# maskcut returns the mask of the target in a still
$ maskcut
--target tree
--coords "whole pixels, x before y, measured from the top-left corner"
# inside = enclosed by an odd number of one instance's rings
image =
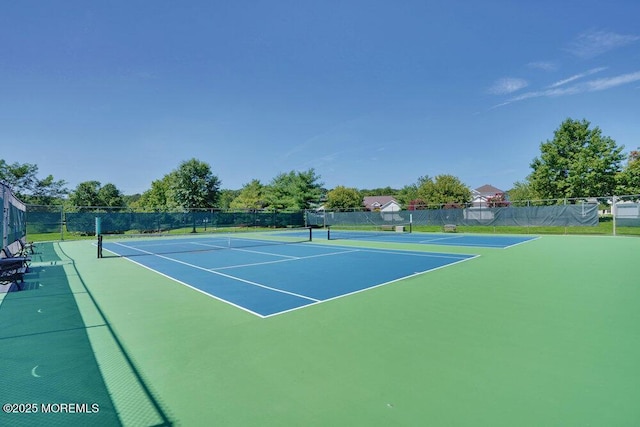
[[[232,209],[249,210],[258,210],[264,208],[265,204],[265,188],[258,179],[254,179],[243,186],[238,195],[231,203],[229,207]]]
[[[413,211],[416,210],[423,210],[427,208],[427,204],[424,200],[420,199],[413,199],[412,201],[411,199],[407,205],[407,210]]]
[[[523,182],[517,181],[511,190],[507,191],[510,200],[513,206],[527,206],[531,200],[539,200],[540,198],[538,194],[534,190],[531,185],[528,181]]]
[[[100,206],[111,207],[121,207],[125,206],[123,195],[119,189],[113,184],[108,183],[98,189],[98,197]]]
[[[491,208],[502,207],[506,207],[510,205],[510,203],[507,199],[505,194],[503,193],[496,193],[496,194],[492,196],[488,196],[486,200],[487,202],[487,206]]]
[[[86,181],[79,184],[74,191],[72,191],[69,197],[68,204],[71,206],[110,207],[125,207],[123,195],[114,184],[108,183],[103,187],[99,181]]]
[[[0,179],[10,186],[14,194],[20,197],[30,193],[37,180],[36,176],[38,169],[37,165],[27,163],[21,164],[16,162],[12,164],[7,164],[4,160],[0,159]]]
[[[330,210],[342,210],[362,207],[363,197],[357,189],[353,188],[349,188],[342,186],[338,186],[327,193],[327,199],[325,205],[326,208]]]
[[[230,209],[231,204],[235,198],[239,195],[241,190],[221,189],[219,193],[217,204],[218,209],[226,210]]]
[[[471,190],[455,176],[445,174],[436,176],[435,179],[428,177],[419,177],[417,185],[417,198],[425,201],[430,205],[449,205],[451,206],[468,203],[471,198]]]
[[[417,184],[405,185],[398,193],[396,197],[399,202],[407,209],[412,210],[419,209],[418,206],[420,204],[424,205],[424,201],[419,201],[418,188]]]
[[[182,162],[172,176],[171,183],[171,187],[175,200],[179,206],[185,209],[206,208],[214,208],[217,200],[220,182],[217,176],[213,175],[210,166],[206,163],[194,158],[190,160]]]
[[[316,175],[313,168],[303,172],[292,171],[288,173],[282,173],[275,177],[267,188],[265,193],[266,207],[270,209],[279,210],[301,210],[310,208],[313,203],[319,201],[322,195],[322,183],[319,182],[320,176]]]
[[[616,194],[623,195],[633,195],[640,194],[640,156],[638,156],[637,151],[632,151],[627,165],[617,176],[617,181]]]
[[[22,196],[24,202],[36,205],[44,205],[61,204],[64,195],[68,194],[68,190],[66,188],[66,181],[62,180],[54,180],[53,175],[48,175],[47,177],[41,180],[37,178],[30,194],[26,194]]]
[[[613,139],[602,135],[602,131],[597,127],[590,129],[590,123],[585,120],[579,121],[567,118],[554,133],[554,139],[540,144],[541,155],[533,160],[531,164],[533,171],[528,178],[533,190],[543,198],[552,199],[605,196],[614,194],[616,187],[616,175],[621,171],[621,163],[626,157],[622,152],[623,147],[618,147]]]
[[[399,192],[399,190],[392,188],[388,186],[383,188],[367,189],[360,190],[360,192],[363,197],[370,196],[393,196],[395,197]]]
[[[19,163],[7,164],[5,160],[0,159],[0,180],[9,185],[16,196],[26,203],[48,205],[46,204],[61,203],[62,197],[69,192],[65,187],[67,183],[63,180],[55,180],[51,174],[42,180],[37,177],[38,169],[37,165],[28,163],[22,164]]]
[[[172,173],[165,175],[162,179],[152,181],[150,189],[144,192],[136,202],[133,207],[146,211],[163,210],[167,211],[179,208],[174,199],[171,186],[174,178]]]
[[[71,192],[68,202],[72,206],[101,206],[100,200],[98,194],[101,183],[98,181],[85,181],[78,184],[75,190]]]

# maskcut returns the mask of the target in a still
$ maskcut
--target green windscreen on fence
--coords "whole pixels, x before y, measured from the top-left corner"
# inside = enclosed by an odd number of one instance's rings
[[[267,228],[280,227],[300,227],[305,225],[304,212],[265,212],[261,211],[249,212],[196,211],[186,212],[103,212],[68,212],[64,214],[67,231],[79,233],[93,233],[95,229],[95,218],[99,217],[101,221],[101,229],[103,233],[113,233],[136,232],[142,233],[161,232],[184,229],[210,229],[224,227],[263,227]]]
[[[3,248],[12,243],[25,237],[26,235],[26,207],[23,202],[18,199],[13,193],[9,187],[4,184],[0,183],[0,198],[3,209],[0,222],[0,226],[2,230],[2,246]]]
[[[63,210],[63,206],[59,205],[27,205],[27,234],[52,233],[60,233],[64,218]]]
[[[470,226],[484,225],[497,226],[598,226],[598,204],[585,204],[576,205],[537,206],[517,207],[499,207],[495,208],[479,207],[444,209],[429,209],[408,211],[382,212],[371,211],[349,212],[308,212],[307,217],[308,224],[316,226],[341,225],[391,225],[411,223],[415,225],[431,225],[442,226],[448,224]]]

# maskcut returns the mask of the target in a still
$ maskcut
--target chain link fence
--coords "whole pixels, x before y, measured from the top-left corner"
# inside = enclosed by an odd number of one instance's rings
[[[196,232],[232,227],[241,228],[275,228],[304,226],[305,220],[303,211],[223,211],[212,209],[198,209],[170,212],[171,211],[139,212],[124,208],[92,207],[76,207],[27,205],[27,231],[28,235],[47,234],[52,239],[62,239],[95,234],[96,217],[100,219],[102,233],[109,234],[138,233]]]
[[[9,186],[6,185],[0,181],[0,204],[2,207],[2,213],[0,216],[0,230],[2,230],[2,249],[10,244],[25,237],[26,229],[26,213],[25,215],[26,206],[14,195]]]
[[[321,227],[336,225],[361,226],[380,226],[411,225],[416,231],[436,231],[447,225],[454,225],[464,232],[587,234],[618,235],[640,235],[640,194],[619,196],[567,199],[485,202],[460,204],[423,205],[394,211],[378,210],[372,211],[361,208],[340,210],[288,211],[227,211],[212,209],[196,209],[185,211],[168,211],[140,212],[125,208],[48,206],[26,205],[26,231],[28,235],[43,235],[52,240],[60,240],[95,234],[95,220],[100,217],[102,233],[152,233],[210,231],[220,228],[235,228],[255,227],[271,228],[308,226]]]
[[[589,234],[615,235],[619,234],[640,235],[640,195],[617,196],[569,199],[481,202],[461,204],[419,205],[412,205],[410,210],[376,210],[372,211],[361,208],[341,210],[320,210],[307,212],[307,221],[309,225],[322,227],[331,226],[391,226],[411,224],[413,229],[425,231],[433,231],[453,224],[465,231],[526,233]]]

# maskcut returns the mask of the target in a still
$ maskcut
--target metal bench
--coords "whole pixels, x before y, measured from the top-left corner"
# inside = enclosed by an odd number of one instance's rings
[[[457,232],[457,226],[454,224],[445,224],[443,227],[443,231],[446,232],[453,232],[453,233]]]

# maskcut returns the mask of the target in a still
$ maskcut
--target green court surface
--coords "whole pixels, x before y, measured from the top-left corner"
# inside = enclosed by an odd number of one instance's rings
[[[508,249],[343,241],[339,245],[481,255],[477,258],[344,297],[268,318],[260,318],[167,278],[124,258],[97,259],[93,242],[81,241],[40,244],[23,291],[1,296],[2,403],[98,403],[100,412],[87,414],[0,414],[0,425],[67,425],[380,426],[632,426],[640,424],[640,281],[638,273],[640,239],[617,237],[546,236]]]

